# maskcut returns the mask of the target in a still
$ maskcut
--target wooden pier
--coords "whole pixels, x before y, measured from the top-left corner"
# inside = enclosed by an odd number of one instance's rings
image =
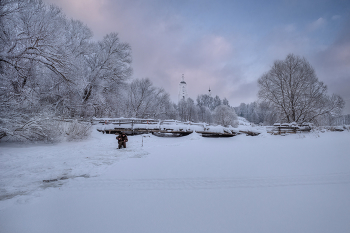
[[[312,124],[303,124],[299,125],[295,123],[285,123],[279,124],[281,123],[275,123],[268,133],[270,133],[274,135],[297,134],[295,133],[302,132],[310,132],[312,128]]]
[[[155,135],[158,136],[164,136],[173,134],[175,136],[186,136],[194,132],[191,130],[187,131],[179,130],[180,131],[173,130],[169,130],[149,129],[140,129],[120,128],[113,128],[115,129],[99,130],[97,131],[108,134],[118,134],[122,132],[129,136],[133,135],[148,134],[150,133]]]
[[[204,137],[232,137],[238,135],[235,133],[220,133],[216,132],[204,131],[196,131],[196,133],[198,133],[202,135]]]
[[[110,134],[118,134],[122,132],[129,136],[136,135],[144,134],[148,134],[150,133],[156,136],[165,137],[177,137],[186,136],[194,132],[191,130],[186,131],[182,130],[172,130],[146,129],[140,129],[120,128],[114,128],[116,129],[98,130],[98,131],[103,133]],[[237,133],[222,133],[206,131],[195,131],[195,132],[200,134],[204,137],[232,137],[237,135]]]

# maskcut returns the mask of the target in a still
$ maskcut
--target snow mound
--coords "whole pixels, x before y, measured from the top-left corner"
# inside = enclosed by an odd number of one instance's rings
[[[189,135],[190,140],[198,140],[202,138],[200,134],[199,134],[194,131],[194,132]]]

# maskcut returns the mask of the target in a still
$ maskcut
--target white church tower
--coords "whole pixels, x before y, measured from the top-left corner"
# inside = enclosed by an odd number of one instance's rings
[[[182,76],[182,80],[179,85],[178,101],[179,103],[182,100],[186,100],[188,97],[187,89],[187,85],[185,81],[184,80],[184,73]]]

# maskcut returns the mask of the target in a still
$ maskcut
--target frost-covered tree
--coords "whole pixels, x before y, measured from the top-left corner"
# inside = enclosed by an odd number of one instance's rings
[[[201,122],[212,123],[213,119],[212,118],[212,114],[209,108],[205,106],[201,105],[202,106],[197,105],[198,113],[198,121]]]
[[[238,107],[234,107],[236,114],[239,116],[247,119],[248,117],[248,109],[247,104],[243,103],[241,103]]]
[[[69,82],[70,80],[67,74],[67,68],[69,65],[69,54],[65,47],[65,42],[64,33],[66,21],[63,14],[59,8],[52,6],[48,7],[41,1],[6,1],[12,3],[2,8],[2,10],[15,8],[19,5],[18,10],[12,12],[1,18],[1,22],[3,31],[1,37],[3,47],[0,57],[0,62],[4,69],[6,75],[7,81],[11,83],[12,88],[15,93],[19,93],[22,91],[37,72],[45,72],[49,71],[62,81]]]
[[[194,100],[190,98],[189,98],[185,100],[181,100],[178,105],[178,107],[179,117],[181,121],[188,121],[197,122],[198,120],[198,109],[194,102]]]
[[[229,102],[225,97],[222,101],[222,104],[225,105],[230,106],[229,103]]]
[[[125,97],[122,86],[131,75],[131,49],[129,45],[120,41],[116,33],[107,34],[102,41],[96,42],[92,41],[92,31],[78,20],[68,20],[59,7],[44,4],[41,0],[0,0],[0,7],[0,134],[2,138],[16,131],[19,136],[24,125],[38,126],[31,129],[45,128],[46,121],[40,120],[39,116],[49,118],[54,116],[73,117],[112,116],[120,113],[118,104],[114,104],[117,96],[122,93]],[[34,135],[28,138],[36,139],[35,135],[40,135],[39,131],[32,130]],[[46,128],[52,127],[49,124]]]
[[[213,99],[213,102],[211,108],[212,111],[216,109],[216,107],[222,105],[222,102],[219,96],[216,95]]]
[[[253,123],[258,124],[271,125],[277,121],[279,116],[277,112],[272,105],[268,102],[253,102],[248,104],[242,103],[237,107],[234,108],[238,116],[243,117],[249,121]]]
[[[316,122],[318,117],[328,114],[335,115],[339,115],[344,107],[344,100],[338,95],[327,96],[327,87],[323,82],[319,81],[313,68],[305,59],[289,53],[285,60],[279,60],[275,61],[271,69],[260,77],[258,81],[259,87],[259,99],[263,101],[269,101],[278,112],[282,121],[291,122],[296,122],[300,123],[305,122]]]
[[[185,120],[189,121],[196,122],[198,121],[198,110],[196,105],[195,104],[194,100],[190,98],[189,98],[186,100],[187,104],[187,119]]]
[[[167,111],[171,109],[169,94],[165,92],[163,88],[154,87],[150,79],[147,78],[143,79],[137,79],[133,80],[129,86],[128,91],[126,102],[126,116],[131,117],[146,118],[150,117],[155,118],[162,118],[166,117]]]
[[[253,122],[258,124],[261,123],[265,125],[272,125],[277,122],[278,118],[278,115],[274,108],[272,107],[270,103],[266,102],[261,102],[259,103],[258,104],[258,110],[257,110],[259,122]]]
[[[225,127],[230,125],[232,126],[236,126],[237,124],[237,119],[238,119],[234,109],[226,105],[219,105],[221,106],[217,106],[214,112],[214,118],[216,123]]]
[[[217,107],[221,105],[230,106],[228,101],[225,97],[222,101],[219,96],[216,95],[214,98],[207,94],[202,94],[204,95],[198,95],[196,100],[197,104],[197,110],[198,120],[201,122],[212,123],[213,121],[213,117],[214,111]]]
[[[169,100],[169,101],[165,106],[164,111],[165,109],[165,113],[160,115],[159,118],[160,119],[164,120],[167,119],[178,119],[179,117],[177,109],[177,105],[173,103]]]
[[[204,106],[208,108],[212,111],[218,106],[222,104],[222,102],[219,96],[215,96],[214,98],[207,94],[203,94],[198,96],[196,101],[198,106]]]
[[[66,23],[65,17],[59,8],[52,6],[48,7],[40,1],[2,0],[0,4],[0,103],[1,131],[6,132],[1,135],[25,135],[25,132],[31,132],[32,136],[26,138],[36,139],[35,138],[41,139],[44,131],[39,131],[43,128],[45,121],[38,120],[38,115],[47,116],[47,111],[52,111],[51,106],[46,105],[47,101],[51,104],[55,102],[55,95],[50,94],[52,86],[52,80],[65,83],[72,83],[67,74],[69,63],[69,53],[65,48],[64,28]],[[26,131],[22,129],[28,129],[30,125],[32,130]]]
[[[197,101],[197,105],[200,107],[202,106],[206,107],[210,109],[210,108],[213,104],[213,98],[210,96],[206,94],[202,94],[204,95],[198,95],[196,101]]]
[[[125,43],[121,43],[119,39],[118,34],[112,33],[105,36],[102,41],[101,41],[96,44],[92,44],[92,53],[86,56],[86,64],[88,69],[86,78],[84,76],[84,86],[82,90],[82,100],[85,104],[94,94],[95,91],[97,94],[106,92],[109,86],[115,83],[118,84],[122,83],[131,76],[132,70],[130,66],[131,62],[131,49],[129,44]]]

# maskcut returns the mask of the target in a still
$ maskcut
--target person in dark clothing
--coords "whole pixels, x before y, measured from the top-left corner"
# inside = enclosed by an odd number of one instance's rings
[[[118,149],[121,149],[122,147],[126,148],[126,143],[128,140],[128,139],[125,133],[121,132],[118,134],[120,135],[115,138],[118,140]]]

